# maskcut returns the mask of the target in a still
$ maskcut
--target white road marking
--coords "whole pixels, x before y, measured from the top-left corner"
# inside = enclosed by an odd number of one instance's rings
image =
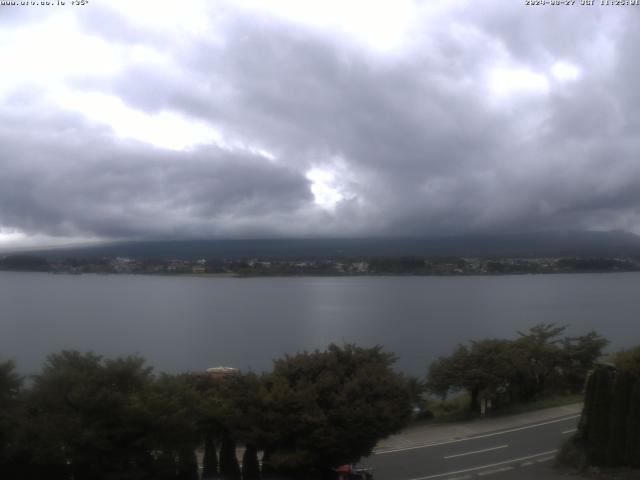
[[[536,460],[536,463],[542,463],[553,460],[554,458],[554,456],[551,456],[542,458]]]
[[[563,435],[566,434],[572,433],[577,431],[577,428],[573,428],[575,429],[571,429],[564,431],[561,432]]]
[[[511,466],[506,466],[508,467],[503,467],[495,469],[485,471],[481,472],[478,473],[478,476],[483,476],[490,475],[507,471],[513,470],[515,467]]]
[[[402,448],[379,451],[380,452],[374,452],[374,455],[386,454],[412,450],[456,443],[490,437],[538,427],[560,422],[571,420],[580,417],[580,415],[573,415],[573,416],[557,419],[533,425],[525,426],[497,432],[447,441]]]
[[[451,475],[455,475],[468,472],[490,468],[511,463],[518,462],[541,456],[553,454],[557,452],[557,450],[551,450],[528,456],[504,461],[486,465],[474,467],[456,471],[448,472],[426,476],[420,477],[416,477],[409,480],[427,480]]]
[[[507,445],[500,445],[502,446],[493,447],[475,451],[451,455],[443,457],[444,459],[448,459],[460,457],[474,454],[486,452],[495,450],[500,449],[506,448],[509,446]]]

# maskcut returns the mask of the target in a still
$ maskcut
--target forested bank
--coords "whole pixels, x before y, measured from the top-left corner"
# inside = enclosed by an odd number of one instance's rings
[[[25,480],[45,478],[53,480],[147,479],[160,480],[166,479],[195,480],[199,477],[196,451],[204,452],[202,479],[219,478],[233,480],[263,478],[330,478],[331,467],[355,461],[369,453],[378,440],[404,427],[411,417],[411,397],[407,379],[390,368],[395,358],[381,349],[331,345],[327,350],[288,356],[275,361],[272,371],[259,375],[253,373],[158,375],[139,356],[108,359],[92,354],[66,351],[50,356],[38,375],[26,382],[16,374],[13,364],[7,362],[0,365],[0,477],[4,480]],[[236,446],[246,446],[241,470],[236,454]],[[262,455],[262,468],[260,472],[258,454]]]
[[[507,407],[551,396],[577,394],[582,393],[586,376],[602,353],[608,341],[594,331],[575,337],[565,336],[566,327],[552,324],[539,324],[518,335],[516,339],[491,338],[460,345],[451,355],[439,358],[430,367],[427,379],[427,389],[433,394],[443,398],[452,393],[464,392],[468,397],[468,409],[475,414]]]
[[[368,456],[379,440],[405,427],[416,412],[419,418],[432,417],[435,395],[443,396],[461,391],[467,394],[466,410],[473,416],[555,396],[581,393],[586,378],[608,342],[594,331],[578,337],[564,336],[566,327],[540,323],[513,339],[492,338],[470,342],[432,364],[425,381],[400,374],[391,369],[396,358],[379,347],[363,348],[352,345],[331,345],[325,350],[288,356],[275,360],[271,371],[260,374],[236,371],[192,372],[174,375],[155,373],[142,357],[133,356],[110,359],[90,353],[65,351],[49,356],[38,376],[22,379],[11,362],[0,363],[0,478],[9,480],[47,478],[58,480],[167,480],[288,478],[299,479],[332,478],[333,468]]]

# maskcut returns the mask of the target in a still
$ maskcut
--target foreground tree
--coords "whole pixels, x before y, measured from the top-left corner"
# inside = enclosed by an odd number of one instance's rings
[[[640,467],[640,346],[631,349],[622,351],[615,355],[613,360],[618,370],[627,373],[632,380],[633,384],[628,402],[628,413],[626,419],[626,444],[624,448],[624,460],[625,464],[633,467]]]
[[[614,355],[609,362],[598,364],[589,375],[586,387],[584,407],[577,434],[570,442],[567,448],[572,448],[581,455],[581,464],[607,465],[616,467],[623,466],[640,467],[640,347]],[[574,454],[571,458],[579,458]]]
[[[604,367],[597,367],[591,377],[593,382],[592,405],[590,406],[591,416],[589,420],[589,427],[586,438],[590,447],[588,453],[590,459],[596,463],[603,464],[606,462],[607,452],[607,447],[609,439],[609,420],[611,409],[612,397],[612,393],[614,382],[614,375],[611,369]]]
[[[249,443],[246,447],[245,451],[243,455],[242,468],[242,480],[260,480],[260,468],[257,453],[257,449],[255,445]]]
[[[562,370],[561,380],[566,388],[573,392],[579,392],[584,388],[585,380],[589,372],[593,367],[595,363],[603,354],[605,348],[609,342],[595,331],[591,331],[584,335],[576,337],[568,337],[562,340],[561,344],[564,357],[562,364]]]
[[[225,437],[222,441],[220,453],[220,477],[224,480],[240,480],[241,476],[240,467],[236,455],[236,442],[229,437]]]
[[[143,475],[153,461],[142,439],[146,435],[145,414],[136,396],[152,381],[150,368],[144,366],[144,360],[136,356],[104,361],[99,356],[74,352],[63,352],[49,357],[41,374],[36,377],[28,399],[30,434],[33,440],[32,452],[35,463],[42,462],[46,465],[59,469],[69,468],[72,476],[78,480],[104,478],[117,472],[129,472],[130,478]]]
[[[22,384],[22,380],[15,371],[15,367],[13,362],[8,362],[0,363],[0,478],[9,478],[18,474],[19,467],[16,463],[16,429],[18,428],[19,398],[20,391]]]
[[[194,450],[187,445],[178,455],[178,469],[177,480],[199,480],[197,459]]]
[[[215,478],[239,479],[241,474],[239,464],[235,453],[236,445],[256,446],[264,436],[259,424],[262,411],[258,394],[260,383],[259,379],[254,373],[236,374],[217,376],[206,374],[193,374],[184,376],[198,393],[200,400],[198,419],[200,433],[208,439],[205,448],[206,462],[204,475]],[[220,442],[220,452],[219,463],[215,466],[215,452],[211,443],[215,441]],[[216,466],[219,471],[219,476],[215,477]]]
[[[629,372],[622,369],[615,377],[611,406],[608,424],[608,442],[606,455],[607,465],[618,466],[624,464],[625,458],[625,450],[627,442],[627,424],[629,415],[632,392],[634,385],[634,376]]]
[[[627,421],[628,421],[627,430],[627,444],[625,450],[625,460],[627,465],[634,467],[640,467],[640,378],[636,378],[635,384],[631,394],[630,405],[630,409]]]
[[[25,395],[19,450],[18,454],[25,468],[16,479],[41,478],[46,472],[46,477],[68,480],[123,480],[175,478],[176,474],[193,477],[194,451],[198,441],[195,417],[196,394],[180,379],[166,374],[156,379],[141,357],[126,357],[109,360],[93,354],[65,351],[48,358],[41,374],[35,377],[32,387]]]
[[[557,327],[552,324],[542,324],[533,327],[515,340],[489,339],[471,342],[469,346],[461,345],[448,357],[441,357],[431,364],[427,379],[428,390],[443,397],[452,392],[463,390],[469,394],[471,411],[480,412],[480,398],[490,399],[494,405],[530,400],[551,393],[573,393],[581,391],[588,371],[600,355],[607,341],[594,332],[575,338],[561,337],[567,327]]]
[[[265,433],[268,466],[299,478],[312,479],[332,467],[356,461],[369,454],[379,440],[401,429],[408,423],[411,413],[411,399],[406,379],[391,369],[395,358],[378,347],[367,349],[349,345],[342,347],[332,344],[327,350],[288,356],[275,362],[273,372],[263,379],[261,395],[265,413],[261,427]]]
[[[495,403],[499,403],[504,396],[509,394],[509,386],[517,374],[518,357],[512,343],[506,340],[494,339],[489,339],[476,342],[472,342],[470,347],[460,345],[451,357],[441,357],[431,365],[428,376],[428,387],[430,391],[444,397],[450,392],[462,390],[467,391],[470,397],[470,410],[474,412],[480,412],[480,398],[490,399]]]
[[[215,443],[212,433],[206,433],[205,436],[204,448],[203,463],[202,480],[212,480],[218,477],[218,461]]]
[[[331,345],[327,351],[301,354],[276,361],[272,372],[259,377],[253,374],[235,375],[216,378],[206,375],[154,375],[140,357],[127,357],[111,360],[89,353],[66,351],[49,357],[40,374],[35,377],[30,388],[22,392],[12,364],[0,364],[0,471],[2,480],[33,480],[45,477],[52,480],[196,480],[198,475],[195,451],[205,441],[204,478],[241,479],[241,474],[236,456],[236,445],[245,446],[242,477],[246,480],[261,478],[257,451],[264,451],[262,478],[268,478],[270,472],[311,480],[333,467],[356,460],[369,453],[377,441],[403,427],[411,416],[411,400],[420,394],[420,383],[411,382],[391,369],[394,357],[378,348],[364,349],[349,345],[342,347]],[[217,463],[215,442],[221,443],[220,459]],[[20,465],[20,470],[11,469],[11,465]]]
[[[556,374],[561,366],[565,365],[568,359],[561,346],[562,340],[560,336],[566,330],[566,326],[557,326],[553,324],[540,324],[530,328],[527,333],[519,332],[520,337],[514,343],[518,352],[525,357],[525,362],[520,364],[522,368],[518,376],[518,388],[520,397],[525,400],[532,399],[544,393],[549,379]]]

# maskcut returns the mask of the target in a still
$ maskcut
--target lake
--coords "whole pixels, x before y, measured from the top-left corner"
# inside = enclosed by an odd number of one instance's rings
[[[157,370],[175,372],[225,365],[259,372],[270,368],[272,359],[287,353],[326,347],[330,342],[352,342],[365,347],[379,344],[398,355],[397,369],[424,377],[431,360],[451,352],[458,342],[489,337],[515,337],[518,331],[545,321],[571,325],[567,333],[575,336],[594,329],[610,340],[614,349],[640,344],[640,273],[451,277],[358,277],[210,278],[113,275],[64,275],[0,272],[0,360],[15,359],[20,373],[37,373],[46,355],[64,349],[90,350],[108,356],[137,353],[144,356]]]

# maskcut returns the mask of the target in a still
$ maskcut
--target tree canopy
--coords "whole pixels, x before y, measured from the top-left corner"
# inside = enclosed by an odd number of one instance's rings
[[[584,407],[576,436],[569,441],[569,445],[581,452],[586,463],[618,467],[623,466],[640,467],[640,347],[613,354],[610,362],[603,362],[597,365],[589,375],[586,387]]]
[[[273,433],[267,446],[272,464],[286,471],[312,471],[355,461],[368,454],[379,440],[399,430],[408,423],[411,413],[411,398],[406,379],[392,371],[391,367],[395,358],[378,347],[366,349],[350,345],[342,347],[331,345],[327,350],[288,356],[275,362],[273,372],[265,377],[261,392],[266,412],[264,430]]]
[[[271,469],[297,478],[312,478],[328,468],[356,460],[369,453],[377,441],[403,427],[409,421],[411,390],[406,378],[390,369],[395,358],[378,347],[365,348],[331,345],[327,350],[288,356],[275,361],[273,371],[264,374],[242,373],[220,377],[204,374],[156,375],[141,357],[133,356],[107,359],[95,354],[65,351],[49,356],[42,369],[24,390],[11,362],[0,364],[0,473],[3,480],[30,480],[45,477],[57,480],[197,480],[198,474],[195,451],[205,446],[206,478],[238,479],[259,477],[258,449],[264,451]],[[241,473],[235,446],[245,446],[244,469]]]
[[[459,346],[450,356],[440,358],[431,365],[428,375],[427,386],[432,393],[445,397],[450,392],[465,390],[470,394],[470,407],[472,411],[480,411],[479,397],[490,399],[495,405],[533,399],[549,393],[581,391],[588,372],[608,342],[594,331],[580,337],[561,337],[567,327],[550,324],[539,324],[524,332],[520,332],[517,339],[486,339]]]

